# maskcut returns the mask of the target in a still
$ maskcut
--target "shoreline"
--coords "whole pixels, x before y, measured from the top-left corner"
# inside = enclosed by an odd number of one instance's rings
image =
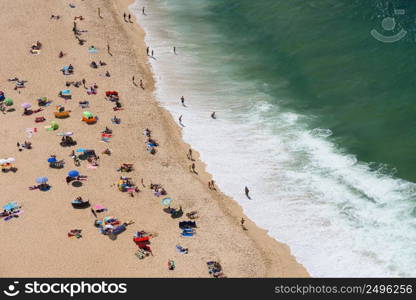
[[[274,252],[274,248],[278,248],[281,251],[287,251],[290,256],[290,260],[294,259],[295,263],[299,264],[290,252],[290,247],[276,240],[267,234],[268,231],[259,227],[244,214],[242,208],[237,201],[226,195],[217,187],[218,192],[216,200],[222,207],[223,211],[227,213],[229,217],[234,219],[235,223],[238,224],[241,216],[245,219],[245,224],[248,224],[250,229],[245,232],[251,239],[262,246],[267,245],[267,250],[263,252],[266,264],[273,264],[272,254],[268,251]],[[202,166],[201,171],[203,169],[204,177],[212,181],[212,175],[206,172],[206,163],[200,160],[200,155],[198,151],[194,149],[192,149],[198,163]],[[179,132],[179,142],[190,148],[191,146],[183,141],[180,127],[174,121],[172,115],[168,112],[169,116],[167,118],[171,119]],[[136,0],[122,0],[124,5],[129,12],[133,11],[129,8],[138,1]],[[149,61],[150,71],[153,75],[153,81],[152,85],[154,89],[157,84],[156,75],[152,69]],[[278,266],[273,266],[267,271],[271,276],[274,273],[278,272]],[[303,277],[309,277],[309,275],[301,264],[299,271],[304,272]],[[146,35],[146,33],[142,27],[134,20],[137,27]],[[259,251],[264,251],[259,247]],[[158,101],[155,96],[156,104]],[[205,184],[200,178],[201,183]],[[290,278],[293,275],[289,275]]]
[[[183,142],[180,129],[168,111],[160,106],[154,96],[154,77],[145,53],[144,32],[137,24],[123,24],[122,13],[128,10],[131,0],[110,2],[95,1],[73,1],[77,6],[75,11],[49,0],[50,8],[38,8],[34,13],[41,13],[44,18],[33,28],[20,28],[29,31],[15,47],[27,47],[36,32],[46,49],[37,57],[29,57],[26,49],[17,48],[19,53],[10,53],[10,44],[0,53],[14,63],[21,55],[26,66],[12,64],[0,73],[3,78],[12,77],[11,71],[19,71],[30,82],[21,95],[5,87],[6,91],[19,103],[44,94],[58,102],[55,95],[65,80],[58,71],[60,65],[70,62],[75,65],[77,77],[85,76],[90,83],[97,81],[99,88],[98,95],[88,99],[93,104],[90,110],[100,115],[99,124],[87,128],[79,122],[74,123],[80,113],[75,103],[68,104],[74,116],[59,122],[63,129],[75,131],[79,145],[102,150],[102,143],[91,140],[107,124],[116,131],[110,146],[115,153],[110,159],[104,158],[99,170],[93,171],[78,168],[89,176],[88,182],[79,191],[62,183],[65,173],[51,172],[45,165],[43,156],[52,151],[67,160],[68,149],[62,150],[55,139],[43,131],[33,138],[35,149],[16,154],[15,141],[9,141],[11,135],[23,139],[22,128],[33,126],[33,121],[20,117],[18,112],[6,116],[12,130],[1,129],[0,133],[9,139],[1,155],[16,156],[19,171],[15,174],[1,174],[7,187],[5,194],[10,193],[12,200],[24,199],[25,212],[22,217],[0,227],[0,234],[15,237],[15,243],[5,246],[4,252],[10,258],[0,276],[25,277],[37,276],[46,277],[62,276],[69,277],[208,277],[205,261],[218,259],[229,277],[307,277],[307,272],[290,253],[289,247],[276,241],[247,218],[237,202],[221,193],[209,191],[206,183],[212,178],[205,170],[205,164],[199,160],[199,153],[193,151],[199,176],[189,174],[186,155],[189,145]],[[178,200],[174,205],[182,205],[185,211],[197,210],[202,214],[198,221],[198,233],[192,241],[178,238],[177,222],[164,215],[158,200],[146,188],[133,199],[115,190],[114,183],[119,175],[114,170],[120,162],[134,161],[139,171],[132,176],[137,183],[142,177],[147,186],[150,182],[163,184],[171,197]],[[89,212],[72,212],[67,202],[80,193],[89,198],[98,199],[108,207],[110,215],[117,215],[123,219],[132,218],[137,222],[114,242],[101,237],[92,226],[92,219]],[[155,257],[139,261],[133,255],[135,246],[130,239],[134,231],[140,229],[155,230],[160,235],[151,242]],[[118,90],[128,111],[119,113],[123,121],[120,129],[104,122],[115,114],[101,98],[106,89]],[[109,82],[92,71],[87,64],[92,58],[85,54],[89,44],[97,45],[101,52],[97,58],[106,61],[112,77]],[[86,34],[87,45],[81,47],[71,39],[72,16],[82,14],[87,19],[78,25],[89,30]],[[41,171],[50,177],[54,189],[47,193],[27,191],[27,187]],[[154,158],[145,151],[142,132],[148,126],[161,146]],[[67,239],[64,232],[72,226],[81,226],[85,232],[85,238],[78,240]],[[144,79],[145,89],[137,91],[128,81],[133,73]],[[178,240],[192,251],[188,257],[175,254],[174,247]],[[21,8],[24,12],[37,4],[19,1],[9,2],[6,6]],[[65,18],[55,25],[48,18],[55,8]],[[171,256],[177,261],[178,269],[174,272],[166,271],[166,262]],[[61,61],[55,57],[61,47],[68,52],[68,58]],[[238,221],[245,217],[248,231],[242,231]],[[105,55],[106,42],[110,44],[114,56]],[[31,69],[44,74],[43,78],[35,78]],[[86,98],[75,90],[76,101]],[[96,9],[100,6],[103,19],[99,20]],[[48,32],[42,31],[45,25],[54,27]],[[50,118],[52,109],[44,113]],[[55,230],[43,232],[48,226]],[[36,164],[30,168],[34,156]],[[73,168],[71,161],[67,161],[69,168]],[[6,39],[13,35],[8,32]]]

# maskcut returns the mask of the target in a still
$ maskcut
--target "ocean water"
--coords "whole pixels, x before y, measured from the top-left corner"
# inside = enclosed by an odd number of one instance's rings
[[[150,59],[157,83],[156,95],[161,104],[169,110],[176,119],[182,114],[184,139],[201,153],[201,157],[220,189],[240,203],[247,215],[274,238],[288,244],[296,257],[314,277],[353,277],[416,276],[416,196],[416,155],[412,154],[416,146],[416,52],[415,29],[416,4],[412,1],[302,0],[141,0],[130,6],[146,32],[146,43],[154,53],[154,58]],[[390,43],[377,40],[370,33],[373,29],[385,37],[397,37],[398,41]],[[250,188],[253,200],[248,200],[243,193],[245,184]],[[185,108],[180,103],[180,96],[185,96]],[[214,120],[209,116],[214,110],[218,118]],[[142,15],[144,5],[146,15]]]

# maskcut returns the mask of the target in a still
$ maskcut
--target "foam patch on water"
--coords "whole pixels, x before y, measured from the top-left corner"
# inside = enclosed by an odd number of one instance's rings
[[[207,171],[211,173],[221,189],[241,204],[246,214],[261,227],[268,229],[271,236],[289,245],[293,253],[313,276],[341,277],[356,276],[415,276],[416,259],[413,250],[416,245],[415,203],[415,185],[387,175],[384,166],[375,166],[357,161],[356,157],[337,148],[330,139],[335,133],[323,128],[307,129],[307,117],[288,111],[282,111],[278,106],[271,104],[271,96],[264,92],[268,88],[262,83],[236,79],[233,75],[233,59],[216,48],[220,35],[208,24],[200,24],[193,31],[185,20],[178,21],[173,15],[183,13],[184,5],[195,5],[195,19],[200,14],[210,12],[204,9],[205,0],[193,0],[191,4],[184,1],[173,3],[165,0],[137,2],[131,6],[147,33],[146,42],[155,52],[155,59],[150,59],[157,81],[156,97],[171,113],[176,120],[182,114],[184,139],[201,153],[201,159],[207,163]],[[249,186],[253,200],[248,200],[244,194],[244,185]],[[147,16],[140,15],[142,5],[146,6]],[[180,104],[182,94],[185,98],[186,108]],[[209,117],[214,110],[217,116],[216,121]],[[177,56],[171,49],[177,45]]]

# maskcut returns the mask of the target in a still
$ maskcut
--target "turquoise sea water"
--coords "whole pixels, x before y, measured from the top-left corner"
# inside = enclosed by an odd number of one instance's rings
[[[236,199],[243,207],[247,215],[276,238],[289,244],[296,256],[314,276],[415,276],[414,266],[416,262],[412,249],[416,246],[415,156],[412,152],[416,145],[416,83],[416,48],[415,31],[416,4],[411,1],[297,0],[227,0],[223,1],[207,0],[145,0],[131,6],[147,32],[146,42],[155,52],[155,59],[151,59],[158,83],[157,97],[175,117],[183,115],[185,140],[198,150],[223,191]],[[405,32],[404,37],[393,43],[380,42],[370,34],[373,29],[387,37]],[[246,183],[252,189],[254,201],[245,200],[242,191]],[[188,108],[182,107],[178,99],[184,94]],[[219,119],[213,121],[208,115],[215,110]],[[141,6],[146,6],[146,17],[141,14]],[[172,51],[172,46],[177,46],[177,56]]]

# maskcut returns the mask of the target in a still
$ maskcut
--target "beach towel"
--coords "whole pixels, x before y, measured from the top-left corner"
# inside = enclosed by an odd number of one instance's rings
[[[37,134],[37,128],[26,128],[25,131],[28,137],[29,138],[31,138],[36,132]]]
[[[17,211],[10,215],[5,218],[4,217],[4,221],[8,221],[15,217],[17,217],[23,213],[23,210],[18,210],[20,211]]]
[[[176,245],[176,250],[182,254],[187,254],[188,252],[188,250],[179,245]]]
[[[181,235],[185,237],[190,237],[194,235],[194,233],[192,232],[187,232],[183,231]]]
[[[90,164],[88,164],[87,167],[89,169],[97,169],[97,166],[94,166]]]
[[[126,230],[126,226],[123,224],[115,228],[112,232],[113,235],[117,235],[125,231]]]

